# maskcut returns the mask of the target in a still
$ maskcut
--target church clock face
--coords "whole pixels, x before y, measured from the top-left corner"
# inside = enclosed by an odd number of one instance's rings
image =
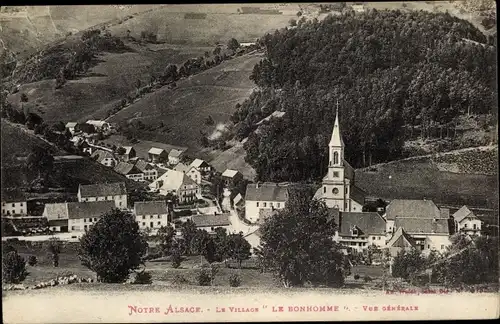
[[[332,193],[336,195],[337,194],[339,193],[339,189],[337,188],[333,188]]]

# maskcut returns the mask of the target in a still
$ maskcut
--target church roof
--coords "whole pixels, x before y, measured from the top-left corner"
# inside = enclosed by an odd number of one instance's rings
[[[341,136],[339,124],[338,112],[338,108],[337,107],[337,112],[333,130],[331,138],[329,145],[330,146],[344,147],[344,143]]]

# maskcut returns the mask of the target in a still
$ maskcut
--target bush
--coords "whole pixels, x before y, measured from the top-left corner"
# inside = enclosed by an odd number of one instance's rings
[[[207,270],[203,269],[197,274],[196,279],[199,286],[210,286],[211,282],[211,278],[210,274]]]
[[[2,260],[2,276],[3,282],[8,283],[18,284],[24,280],[28,274],[26,270],[26,260],[15,251],[11,251],[5,255]]]
[[[365,276],[364,278],[364,282],[371,282],[373,279],[369,276]]]
[[[172,281],[173,284],[178,285],[189,284],[189,282],[183,275],[179,274],[177,274]]]
[[[241,281],[240,277],[236,274],[232,274],[229,278],[229,283],[231,287],[239,287],[241,285]]]
[[[182,260],[182,257],[180,253],[179,249],[175,249],[172,251],[171,260],[173,269],[174,268],[179,268],[181,264]]]
[[[36,265],[38,260],[37,260],[36,256],[32,255],[28,258],[28,263],[30,266],[34,266]]]
[[[148,272],[141,272],[137,274],[134,284],[151,284],[152,282],[152,277],[150,273]]]
[[[359,274],[355,274],[354,277],[355,280],[358,280],[360,278]]]

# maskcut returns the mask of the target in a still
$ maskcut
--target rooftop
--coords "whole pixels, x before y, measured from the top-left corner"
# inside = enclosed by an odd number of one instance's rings
[[[405,231],[411,235],[418,234],[436,234],[449,235],[449,228],[448,219],[417,218],[395,218],[394,228],[402,227]]]
[[[459,222],[460,222],[464,219],[470,217],[476,218],[476,217],[472,211],[466,206],[464,204],[458,211],[453,214],[454,221]]]
[[[79,185],[79,190],[81,197],[97,197],[106,196],[125,195],[127,194],[126,187],[124,182],[118,182],[114,183],[104,183],[88,185]]]
[[[160,215],[167,214],[169,213],[168,208],[166,202],[162,200],[157,200],[159,201],[153,201],[135,202],[134,205],[134,211],[135,215]]]
[[[119,162],[114,169],[114,171],[123,175],[134,174],[142,173],[141,172],[141,170],[139,169],[133,164],[125,162]]]
[[[415,247],[416,243],[415,242],[405,231],[402,227],[399,227],[391,238],[387,243],[387,247],[398,247],[400,248]]]
[[[165,153],[167,152],[165,150],[160,148],[152,147],[148,152],[149,154],[158,155]]]
[[[185,173],[190,169],[190,167],[183,163],[178,163],[174,168],[174,170],[179,171]]]
[[[178,190],[183,185],[196,185],[196,183],[186,175],[182,172],[170,169],[148,186],[151,188],[170,191],[174,190]]]
[[[266,201],[287,202],[289,194],[287,185],[281,185],[274,183],[263,183],[259,184],[247,184],[245,199],[248,201]]]
[[[340,222],[336,224],[338,224],[340,228],[339,233],[340,235],[349,236],[351,235],[351,230],[355,225],[364,235],[377,234],[385,234],[386,227],[386,223],[382,217],[378,213],[374,212],[340,212],[339,214]]]
[[[169,154],[169,157],[179,157],[181,156],[183,152],[176,149],[172,149]]]
[[[197,227],[206,227],[210,226],[213,227],[222,226],[226,226],[230,225],[229,216],[229,214],[222,214],[218,215],[197,215],[192,217],[192,221],[194,222]]]
[[[147,162],[141,159],[138,159],[136,163],[135,162],[135,167],[142,171],[149,170],[151,170],[155,168],[152,166]]]
[[[196,158],[198,159],[196,159],[189,165],[192,167],[198,168],[203,167],[208,167],[208,163],[203,160]]]
[[[405,217],[410,218],[425,218],[438,219],[443,218],[439,209],[432,200],[414,200],[398,199],[394,199],[389,204],[386,209],[386,218],[389,220],[393,220],[397,218]]]
[[[235,175],[239,173],[239,171],[228,169],[226,169],[222,174],[223,177],[227,177],[231,178],[235,176]]]
[[[114,201],[97,201],[95,202],[73,202],[67,203],[68,215],[69,219],[73,219],[92,218],[99,217],[115,208],[115,204]]]

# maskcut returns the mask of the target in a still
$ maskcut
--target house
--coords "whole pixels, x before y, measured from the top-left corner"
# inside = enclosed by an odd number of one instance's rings
[[[172,149],[168,155],[168,160],[170,165],[175,165],[179,163],[181,158],[183,154],[183,152],[176,149]]]
[[[65,128],[69,130],[72,135],[75,133],[75,128],[77,124],[77,122],[68,122],[65,126]]]
[[[198,215],[191,218],[195,225],[199,229],[205,230],[208,232],[214,232],[216,228],[220,227],[224,228],[229,229],[230,224],[229,218],[229,214],[210,215],[209,214],[205,215]]]
[[[391,201],[387,207],[384,216],[386,220],[386,231],[388,242],[394,235],[396,230],[400,227],[414,240],[416,246],[425,253],[429,253],[432,249],[440,252],[444,252],[446,248],[451,243],[449,240],[450,232],[449,221],[450,223],[449,210],[445,208],[439,209],[432,200],[416,200],[396,199]]]
[[[186,165],[183,163],[178,163],[174,168],[174,170],[179,171],[184,173],[195,182],[199,185],[201,184],[202,180],[202,176],[200,170],[197,169],[191,166]]]
[[[166,202],[162,200],[154,201],[134,202],[134,214],[139,225],[139,229],[151,229],[156,230],[163,226],[167,226],[169,223],[169,211]]]
[[[125,151],[126,152],[119,157],[121,157],[123,161],[129,161],[134,158],[136,157],[136,153],[135,149],[131,146],[123,146],[123,148]]]
[[[95,147],[90,145],[85,141],[82,145],[82,150],[85,154],[86,153],[90,154],[91,157],[95,152],[99,150]]]
[[[195,168],[199,170],[199,171],[203,173],[207,173],[211,171],[211,167],[206,161],[199,159],[195,159],[190,165],[190,166]]]
[[[92,125],[99,131],[105,131],[110,129],[110,125],[108,122],[100,120],[89,120],[85,123],[88,124]]]
[[[480,219],[471,211],[464,205],[456,212],[452,215],[454,224],[454,228],[455,232],[461,232],[470,235],[481,235],[481,227],[482,223]]]
[[[48,203],[50,204],[45,204],[44,209],[42,216],[46,218],[50,221],[51,220],[61,220],[68,219],[68,214],[67,203]]]
[[[245,218],[251,222],[258,222],[260,217],[260,210],[265,209],[273,210],[276,209],[283,209],[289,196],[288,191],[288,184],[264,183],[257,183],[255,184],[248,184],[246,189],[245,200]]]
[[[144,175],[144,180],[151,181],[155,181],[158,177],[158,170],[154,167],[145,161],[141,159],[140,159],[135,163],[135,167],[141,171]]]
[[[91,157],[96,159],[96,161],[108,167],[114,167],[117,163],[118,162],[113,153],[110,152],[105,150],[99,149],[91,153]]]
[[[106,183],[87,185],[79,185],[78,194],[77,194],[79,203],[80,202],[111,201],[114,201],[116,208],[123,209],[127,209],[127,192],[125,184],[126,183],[120,182],[116,183]]]
[[[136,181],[144,181],[144,173],[133,164],[125,162],[119,162],[114,169],[114,171],[123,175],[127,178]]]
[[[52,220],[48,220],[48,227],[50,231],[55,232],[68,232],[68,226],[69,220],[67,219],[54,219]]]
[[[157,163],[162,162],[168,159],[168,155],[166,151],[164,149],[152,147],[148,152],[148,157],[151,162]]]
[[[68,232],[80,232],[88,230],[92,226],[106,213],[116,208],[113,201],[96,201],[92,202],[73,202],[67,203],[68,219]]]
[[[238,171],[229,169],[226,169],[222,174],[222,178],[226,187],[228,187],[232,185],[236,182],[243,179],[243,175]]]
[[[382,248],[386,247],[386,240],[385,236],[386,224],[385,220],[377,212],[342,212],[335,208],[329,208],[330,219],[333,219],[338,226],[334,238],[335,241],[345,246],[347,250],[354,250],[358,252],[361,252],[372,245]]]
[[[158,190],[160,194],[165,195],[169,193],[176,195],[181,203],[185,202],[189,202],[197,199],[197,196],[201,196],[201,189],[199,185],[182,172],[170,169],[148,186],[153,190]]]
[[[416,244],[412,237],[405,232],[403,228],[399,227],[395,232],[391,239],[387,242],[386,247],[393,258],[401,251],[408,251],[416,247]]]
[[[314,198],[324,201],[328,208],[336,208],[340,211],[353,212],[362,212],[362,208],[365,203],[366,197],[366,193],[355,185],[355,173],[353,167],[344,159],[345,149],[345,145],[341,133],[338,112],[338,107],[330,142],[328,143],[329,161],[327,174],[323,178],[322,185],[315,193]]]
[[[2,216],[23,215],[27,215],[27,200],[25,195],[21,191],[16,189],[12,190],[4,189],[2,188],[1,194],[2,208]]]

